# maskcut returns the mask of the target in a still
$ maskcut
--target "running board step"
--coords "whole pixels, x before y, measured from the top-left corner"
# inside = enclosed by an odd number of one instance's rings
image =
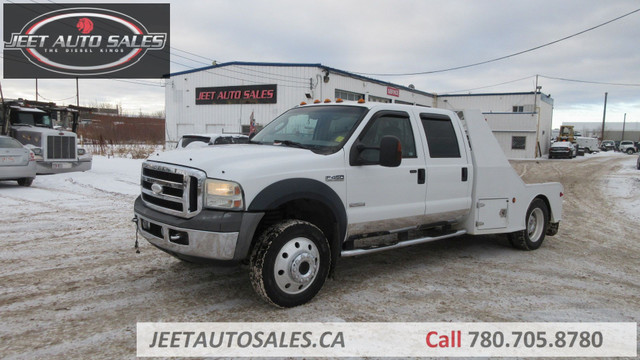
[[[367,254],[405,247],[449,238],[460,236],[466,234],[466,230],[458,230],[458,231],[446,234],[440,236],[430,237],[426,237],[415,239],[403,241],[386,246],[382,246],[373,248],[358,249],[348,250],[344,250],[340,253],[342,257],[348,257]]]

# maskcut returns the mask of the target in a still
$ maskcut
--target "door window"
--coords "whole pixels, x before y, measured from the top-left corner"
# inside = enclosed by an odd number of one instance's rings
[[[374,148],[379,147],[381,141],[384,136],[394,136],[399,139],[402,147],[402,158],[417,158],[416,149],[414,136],[408,116],[388,115],[381,115],[370,122],[364,132],[360,139],[360,143],[365,146]],[[361,152],[361,158],[369,162],[379,163],[379,149],[366,149]]]
[[[428,115],[424,114],[420,116],[426,136],[430,155],[431,158],[461,158],[459,144],[451,120],[448,116]]]

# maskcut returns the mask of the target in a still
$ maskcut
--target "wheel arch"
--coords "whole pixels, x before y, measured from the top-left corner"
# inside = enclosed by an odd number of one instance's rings
[[[259,234],[276,221],[291,218],[308,221],[319,227],[327,237],[331,250],[332,259],[331,263],[333,269],[340,255],[342,242],[346,235],[347,227],[347,214],[340,196],[329,186],[319,181],[305,178],[294,178],[276,182],[263,189],[252,201],[248,207],[248,212],[264,212],[265,215],[257,229],[251,247],[253,247]]]
[[[538,199],[542,200],[545,204],[547,208],[549,219],[549,223],[555,222],[554,219],[555,219],[553,213],[554,213],[549,200],[547,196],[543,194],[538,194],[531,200],[529,204],[530,204],[537,199]]]

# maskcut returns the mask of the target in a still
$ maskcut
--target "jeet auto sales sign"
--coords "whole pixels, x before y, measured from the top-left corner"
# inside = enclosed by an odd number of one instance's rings
[[[169,27],[170,21],[169,4],[46,4],[4,4],[4,78],[159,78],[169,72]]]

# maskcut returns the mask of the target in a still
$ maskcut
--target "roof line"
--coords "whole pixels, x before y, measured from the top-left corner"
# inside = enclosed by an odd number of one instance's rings
[[[244,66],[264,66],[287,67],[315,67],[332,72],[357,79],[364,80],[404,90],[410,92],[419,94],[434,98],[436,94],[414,89],[401,85],[377,79],[371,78],[353,73],[335,68],[323,65],[320,63],[280,63],[258,62],[251,62],[233,61],[231,62],[223,63],[174,73],[166,74],[162,77],[168,78],[175,76],[193,73],[201,71],[235,65]]]
[[[535,91],[532,91],[528,92],[515,92],[493,93],[484,93],[462,94],[439,94],[436,96],[441,97],[458,97],[481,96],[491,96],[514,95],[533,95]],[[550,95],[541,92],[537,92],[542,96],[546,97],[550,97]]]

